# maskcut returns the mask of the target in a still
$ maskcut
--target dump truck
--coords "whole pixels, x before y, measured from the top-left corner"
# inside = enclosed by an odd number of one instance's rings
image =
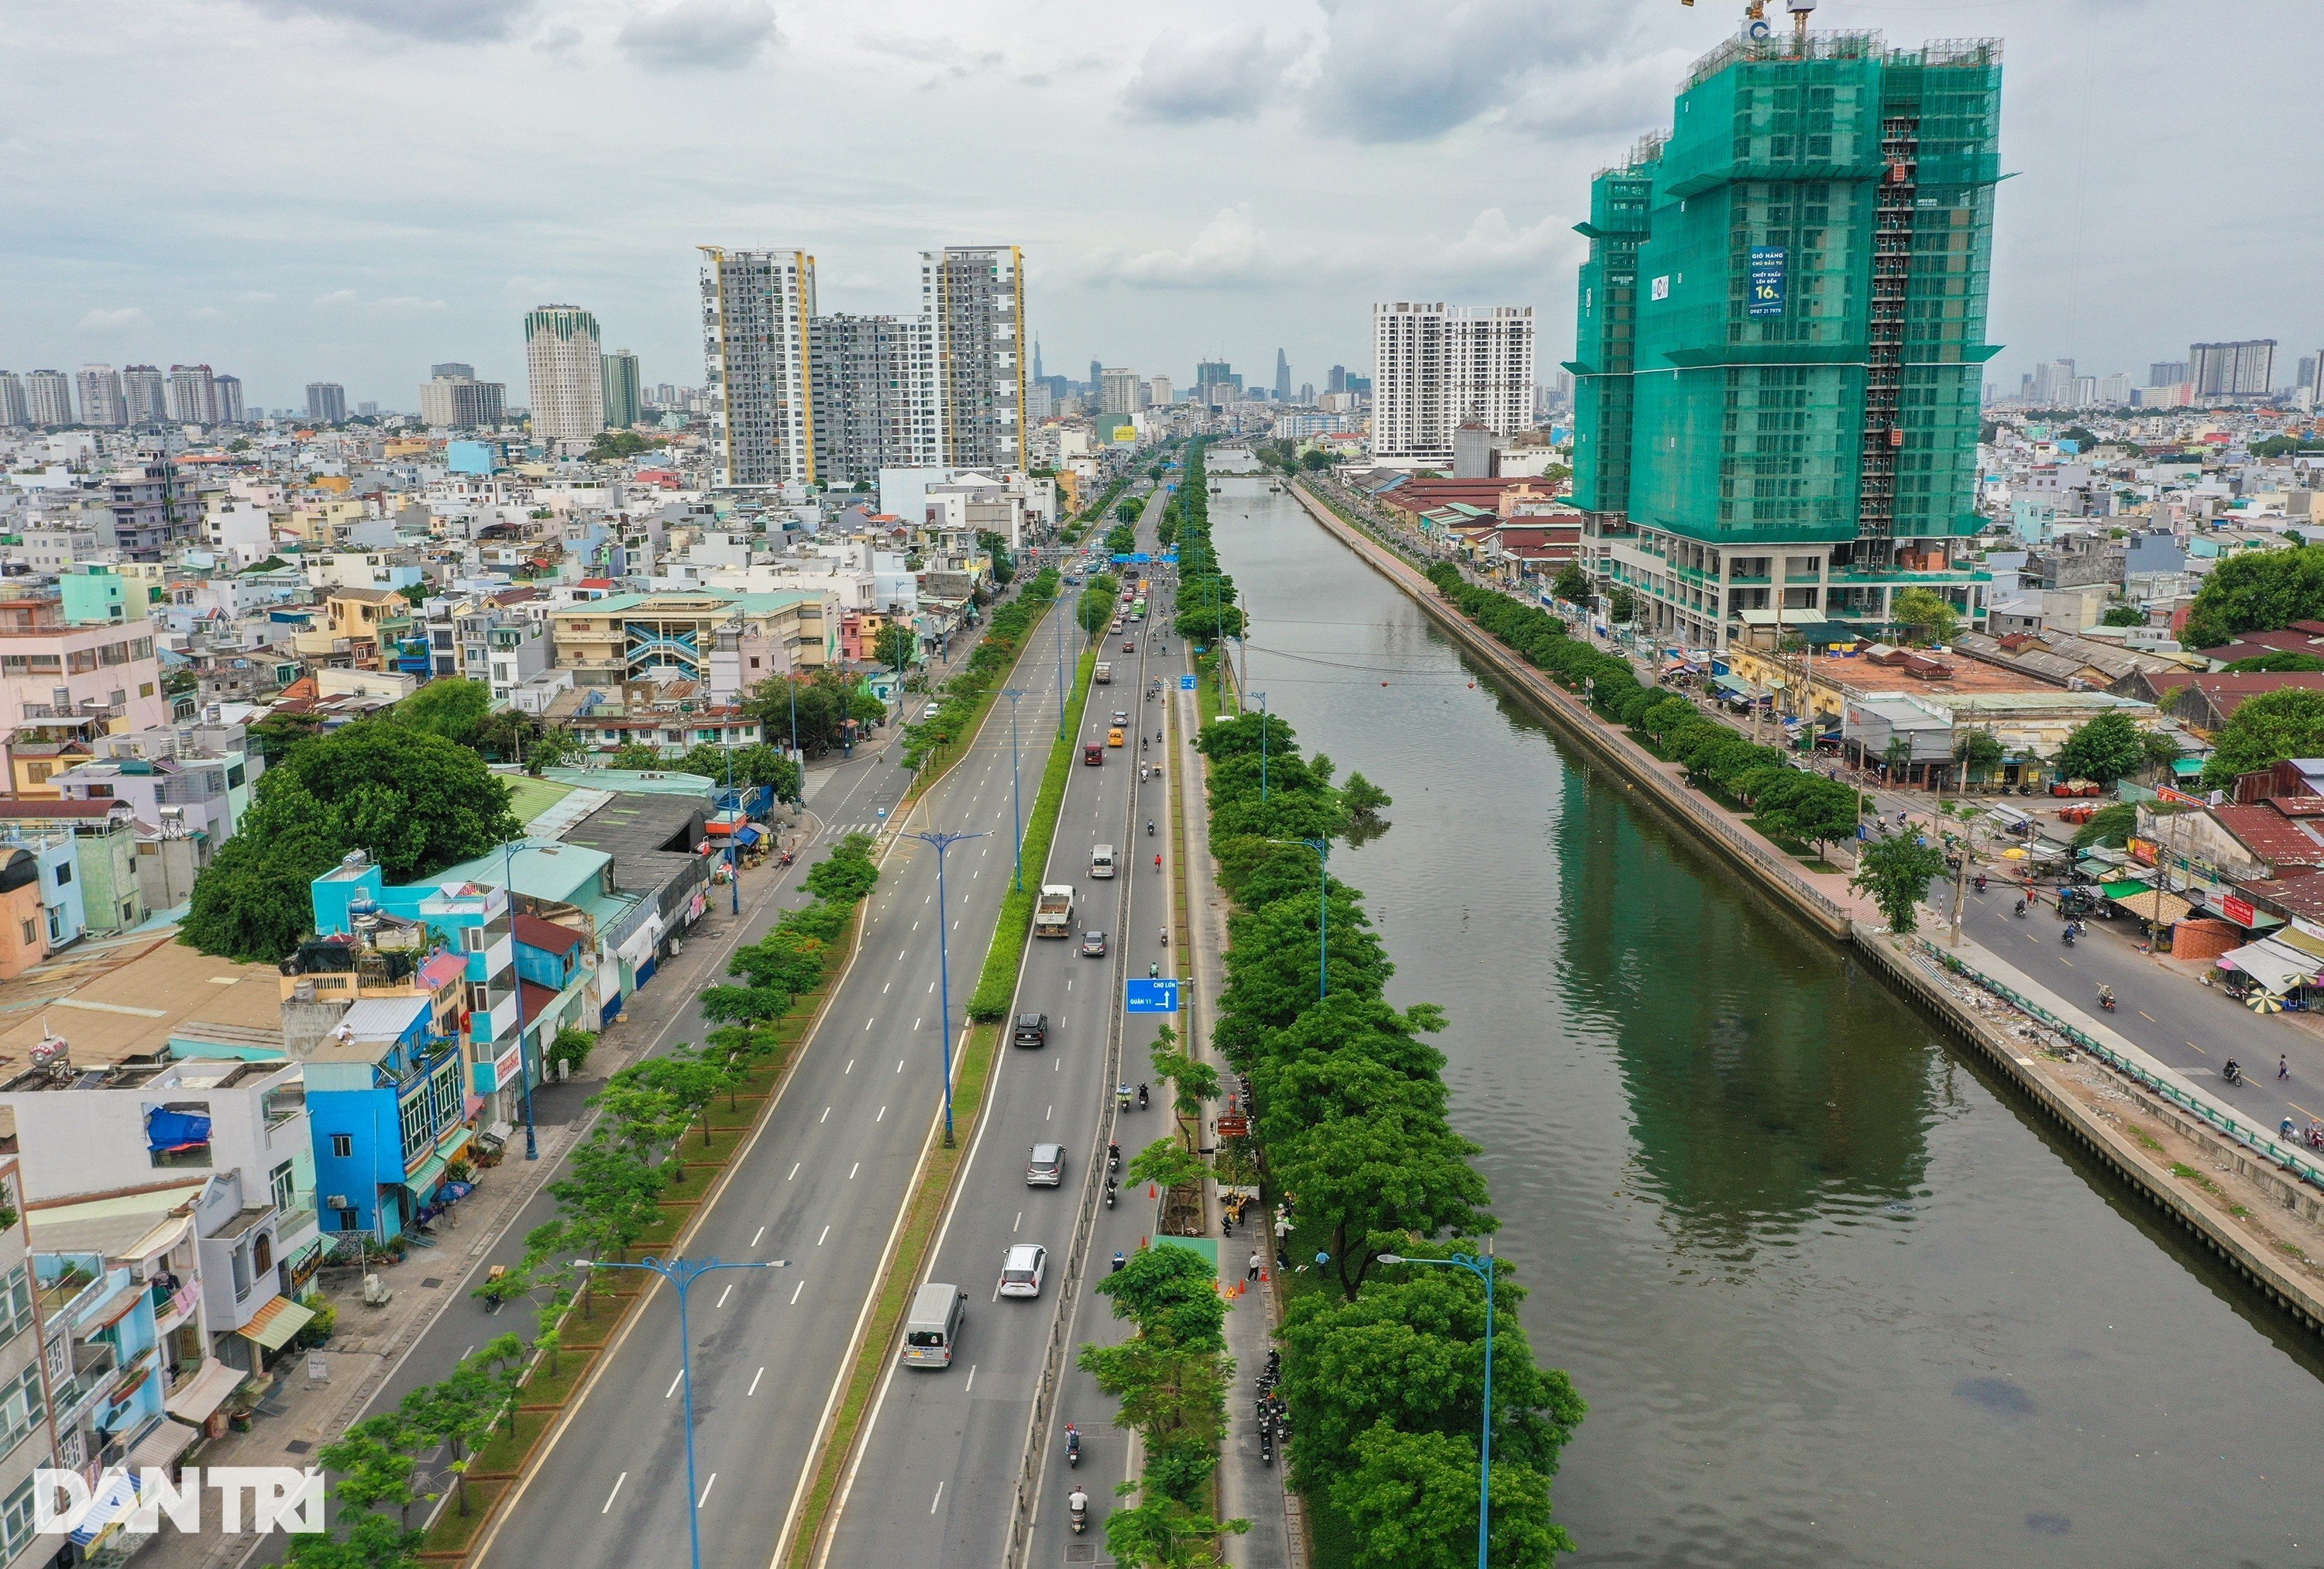
[[[1070,936],[1074,890],[1072,885],[1053,884],[1041,886],[1033,917],[1033,932],[1036,937],[1065,938]]]

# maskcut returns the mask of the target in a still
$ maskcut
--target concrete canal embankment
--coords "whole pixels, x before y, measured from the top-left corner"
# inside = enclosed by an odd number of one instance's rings
[[[1973,943],[1954,950],[1886,932],[1855,900],[1824,891],[1788,857],[1694,791],[1643,747],[1462,615],[1410,562],[1326,505],[1303,484],[1295,487],[1307,513],[1408,597],[1514,696],[1659,808],[1805,925],[1849,947],[1886,981],[1922,1005],[2034,1110],[2064,1130],[2079,1148],[2294,1321],[2315,1334],[2324,1330],[2324,1167],[2208,1102],[2197,1087]]]

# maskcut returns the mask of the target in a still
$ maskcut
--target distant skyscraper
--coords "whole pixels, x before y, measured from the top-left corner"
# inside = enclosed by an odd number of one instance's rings
[[[118,428],[127,423],[126,406],[119,374],[109,365],[95,365],[82,367],[78,377],[82,423],[92,427]]]
[[[618,349],[602,357],[604,422],[608,429],[625,429],[639,422],[643,416],[638,357],[630,349]]]
[[[430,379],[465,379],[472,381],[476,378],[474,365],[458,362],[447,362],[430,365]]]
[[[1148,404],[1151,407],[1168,407],[1176,401],[1172,381],[1166,375],[1158,375],[1150,379],[1148,385]]]
[[[1212,401],[1211,388],[1220,385],[1230,385],[1240,391],[1240,378],[1233,374],[1229,361],[1198,361],[1195,375],[1195,385],[1198,400],[1206,403]]]
[[[170,418],[180,422],[205,425],[218,422],[220,417],[216,391],[214,373],[209,365],[172,365],[169,376]]]
[[[2189,380],[2193,382],[2197,397],[2264,397],[2273,391],[2273,364],[2277,339],[2190,344]]]
[[[1278,347],[1275,371],[1274,395],[1278,401],[1288,401],[1291,395],[1291,373],[1286,352],[1282,347]]]
[[[1374,416],[1373,448],[1376,457],[1451,463],[1453,430],[1462,423],[1478,422],[1498,436],[1531,428],[1536,331],[1531,307],[1450,308],[1443,304],[1399,301],[1374,306],[1376,374],[1379,388]]]
[[[717,484],[733,486],[816,481],[811,328],[816,311],[815,257],[800,250],[732,251],[715,246],[699,246],[704,346]]]
[[[2315,359],[2315,366],[2307,383],[2318,402],[2324,405],[2324,350],[2320,350]]]
[[[2175,386],[2189,380],[2189,362],[2154,362],[2151,364],[2147,385],[2156,387]]]
[[[236,375],[220,374],[214,376],[212,383],[216,400],[217,422],[240,425],[246,420],[243,383]]]
[[[2098,379],[2094,389],[2094,401],[2098,405],[2107,407],[2126,407],[2130,405],[2132,389],[2130,377],[2127,373],[2117,373],[2107,377]]]
[[[813,433],[816,482],[830,486],[877,481],[880,468],[933,466],[939,462],[934,355],[926,321],[919,317],[835,315],[813,318],[811,335]]]
[[[128,421],[132,426],[160,423],[167,420],[167,378],[158,367],[151,365],[129,365],[123,371],[123,385]]]
[[[311,421],[327,424],[344,423],[347,417],[347,407],[344,388],[341,384],[317,382],[306,385],[306,418]]]
[[[2044,409],[2065,409],[2076,406],[2075,384],[2078,378],[2075,360],[2060,359],[2038,365],[2032,374],[2027,396],[2033,406]]]
[[[1329,393],[1342,393],[1348,391],[1346,369],[1344,365],[1335,364],[1329,369],[1325,391]]]
[[[1101,412],[1109,415],[1128,415],[1135,412],[1144,405],[1144,386],[1135,370],[1124,368],[1103,368],[1100,374]]]
[[[1015,246],[951,246],[921,254],[922,307],[934,352],[941,464],[956,467],[1012,469],[1021,467],[1028,365],[1023,351],[1026,311],[1022,251]]]
[[[1037,337],[1034,344],[1031,381],[1038,383],[1044,379],[1042,366],[1040,345]]]
[[[1093,392],[1102,393],[1103,371],[1101,361],[1097,358],[1093,357],[1090,364],[1090,372],[1089,385]]]
[[[75,423],[71,381],[65,374],[52,369],[36,369],[27,374],[24,382],[29,422],[33,425],[67,426]]]
[[[488,428],[500,424],[505,417],[505,383],[480,382],[468,375],[438,375],[420,387],[420,413],[424,423],[432,428]],[[448,364],[430,367],[441,371],[467,368]]]
[[[587,443],[605,428],[601,342],[598,322],[592,313],[577,306],[551,304],[538,308],[525,315],[524,325],[530,418],[535,437],[548,442]]]
[[[14,372],[0,371],[0,428],[27,425],[31,422],[22,379]]]

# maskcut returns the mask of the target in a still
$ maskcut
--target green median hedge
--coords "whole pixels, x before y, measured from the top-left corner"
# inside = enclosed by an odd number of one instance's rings
[[[1055,742],[1043,773],[1022,848],[1026,886],[1005,896],[988,956],[968,1007],[969,1018],[981,1022],[1005,1019],[1013,999],[1016,977],[1027,941],[1039,883],[1053,839],[1090,689],[1096,650],[1084,652],[1076,662],[1074,688],[1069,700],[1065,734]]]

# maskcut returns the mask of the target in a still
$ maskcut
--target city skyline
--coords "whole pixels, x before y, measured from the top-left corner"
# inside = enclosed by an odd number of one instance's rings
[[[633,12],[497,3],[438,27],[419,12],[373,26],[321,0],[221,1],[194,20],[118,0],[89,21],[119,39],[103,68],[26,28],[12,39],[27,68],[16,291],[0,309],[0,361],[13,369],[203,361],[236,365],[258,406],[292,405],[309,379],[339,381],[354,400],[405,407],[432,359],[474,359],[481,378],[522,385],[521,311],[545,299],[581,300],[637,355],[649,382],[699,380],[692,284],[697,243],[798,245],[829,257],[822,309],[838,314],[908,312],[914,258],[943,245],[1022,245],[1030,324],[1059,366],[1089,359],[1182,377],[1203,350],[1219,348],[1263,383],[1279,346],[1301,383],[1332,363],[1360,366],[1373,299],[1487,299],[1536,306],[1545,364],[1565,355],[1589,178],[1649,129],[1686,64],[1728,33],[1728,7],[1572,5],[1545,30],[1508,5],[1470,6],[1451,19],[1393,5],[1196,6],[1167,39],[1134,17],[1070,12],[1065,60],[979,48],[1062,14],[1010,3],[862,27],[835,8],[761,9],[726,0]],[[2069,356],[2097,375],[2138,370],[2197,341],[2277,337],[2292,356],[2324,337],[2300,291],[2299,258],[2315,221],[2283,209],[2271,169],[2297,165],[2305,126],[2280,133],[2278,160],[2221,159],[2207,137],[2142,138],[2142,117],[2161,95],[2264,100],[2293,86],[2297,49],[2246,53],[2156,26],[2089,30],[2101,7],[2077,1],[1973,20],[2007,35],[2006,186],[1997,200],[1992,378],[2006,390],[2035,365]],[[869,71],[908,90],[834,162],[770,175],[726,165],[732,96],[697,90],[740,76],[782,88],[783,114],[840,113],[836,90]],[[109,91],[145,92],[173,120],[213,124],[208,99],[289,80],[298,99],[340,106],[295,142],[198,131],[136,159],[99,133],[51,138],[102,69]],[[517,126],[556,143],[537,191],[464,184]],[[1914,42],[1938,27],[1925,7],[1827,0],[1815,20]],[[2312,11],[2255,5],[2238,25],[2287,39],[2318,28]],[[465,93],[511,95],[508,131],[442,112]],[[592,208],[623,211],[621,225],[583,224],[568,203],[586,164]],[[649,151],[613,122],[665,122],[669,145]],[[1260,169],[1234,152],[1255,132],[1281,147]],[[1338,197],[1352,167],[1375,197],[1353,207]],[[983,144],[1041,149],[1038,160],[986,158]],[[354,186],[358,202],[289,194]],[[2197,283],[2182,256],[2200,238],[2205,270]],[[380,164],[364,149],[393,144],[410,156]],[[935,134],[964,118],[991,136]],[[1399,221],[1370,224],[1385,196]]]

